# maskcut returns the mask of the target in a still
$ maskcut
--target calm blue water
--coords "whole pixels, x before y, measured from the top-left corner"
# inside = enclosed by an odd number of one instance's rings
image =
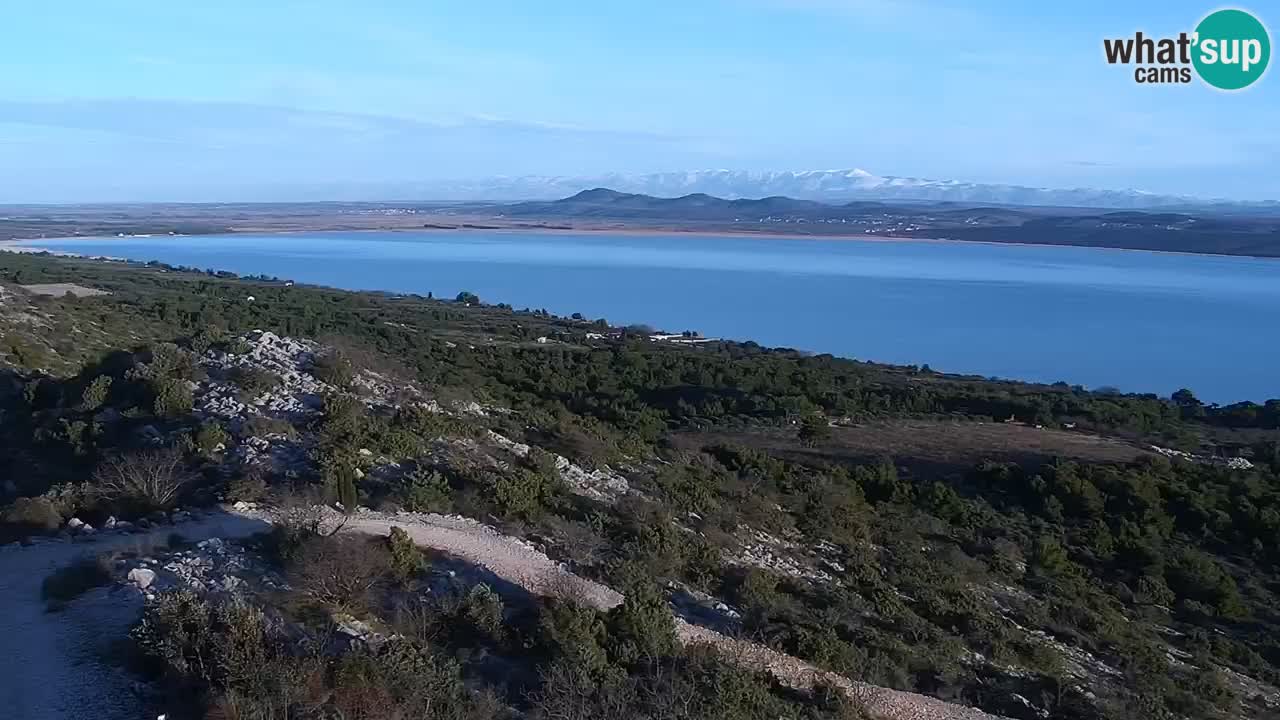
[[[674,332],[692,328],[705,334],[886,362],[931,365],[933,369],[1165,394],[1186,385],[1207,401],[1226,402],[1280,397],[1280,261],[1075,248],[915,242],[589,234],[544,234],[469,231],[458,233],[353,233],[43,240],[25,244],[61,251],[113,256],[266,275],[352,289],[378,289],[449,297],[468,289],[487,302],[606,318],[613,324],[644,323]]]

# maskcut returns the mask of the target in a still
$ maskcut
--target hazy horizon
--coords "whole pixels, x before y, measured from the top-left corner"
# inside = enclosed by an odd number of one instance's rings
[[[140,197],[121,187],[105,195],[71,199],[8,200],[0,197],[0,207],[188,204],[199,205],[236,204],[297,204],[322,203],[413,204],[510,203],[567,199],[584,191],[598,189],[663,198],[674,198],[697,194],[729,199],[764,199],[770,197],[787,197],[839,205],[849,202],[883,202],[889,204],[913,204],[956,203],[973,205],[1081,208],[1129,208],[1156,211],[1166,208],[1209,209],[1227,204],[1261,210],[1280,203],[1280,198],[1241,199],[1218,196],[1151,193],[1140,188],[1089,186],[1063,187],[1041,187],[1011,183],[971,183],[979,192],[986,188],[1028,191],[1050,198],[1063,197],[1062,201],[1031,201],[903,196],[871,189],[848,195],[811,192],[728,192],[696,186],[685,189],[653,189],[635,186],[635,182],[656,176],[725,172],[766,174],[843,173],[848,170],[798,170],[794,171],[705,169],[634,175],[608,173],[598,176],[553,176],[543,175],[499,176],[396,182],[341,183],[336,181],[253,186],[247,185],[201,191],[160,191]],[[1078,196],[1103,196],[1132,194],[1127,204],[1080,201],[1071,203],[1070,198]],[[962,179],[886,177],[889,181],[919,180],[932,186],[971,185]],[[529,184],[545,181],[545,191],[535,192],[527,189]],[[1150,204],[1143,204],[1143,194],[1149,197]]]
[[[711,0],[611,8],[568,1],[543,4],[480,2],[450,7],[393,0],[358,6],[333,0],[193,6],[139,0],[122,7],[86,3],[71,24],[58,4],[24,5],[8,12],[0,66],[0,203],[387,199],[385,190],[501,176],[596,176],[724,168],[753,171],[864,168],[879,175],[1046,188],[1136,189],[1163,195],[1250,200],[1279,199],[1280,103],[1268,76],[1246,91],[1227,95],[1202,85],[1144,87],[1102,59],[1102,38],[1144,32],[1169,35],[1191,28],[1213,6],[1187,1],[1118,3],[1089,0],[1060,8],[987,0],[960,7],[943,0]]]

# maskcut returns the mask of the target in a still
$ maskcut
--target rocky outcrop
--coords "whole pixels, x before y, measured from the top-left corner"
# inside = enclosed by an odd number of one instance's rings
[[[116,572],[124,578],[126,583],[150,597],[159,592],[182,589],[204,594],[225,595],[236,595],[255,590],[284,588],[288,585],[259,558],[239,543],[215,537],[202,540],[189,549],[157,551],[147,555],[117,560]]]
[[[243,438],[228,454],[228,459],[242,467],[261,466],[286,476],[303,473],[310,465],[309,442],[278,433],[270,433],[260,436],[251,435]]]
[[[630,491],[629,483],[625,478],[614,472],[607,466],[593,470],[587,470],[575,464],[567,458],[553,453],[547,453],[552,457],[561,479],[572,493],[600,502],[611,503],[624,496]],[[529,445],[516,442],[494,431],[488,431],[488,439],[496,445],[521,458],[525,457],[532,450]]]
[[[742,543],[738,551],[725,554],[725,561],[732,565],[759,568],[791,577],[822,584],[840,585],[839,581],[831,573],[819,566],[824,564],[837,571],[842,570],[839,566],[821,557],[826,547],[819,546],[807,551],[797,543],[779,538],[758,529],[741,528]]]
[[[309,371],[320,348],[315,342],[282,337],[265,331],[255,331],[240,338],[246,351],[237,353],[209,350],[200,360],[211,378],[197,388],[195,410],[202,415],[226,420],[234,427],[254,414],[286,419],[301,419],[316,412],[322,405],[322,396],[337,389],[315,378]],[[280,379],[278,387],[242,402],[240,388],[231,381],[232,373],[241,369],[266,371]]]

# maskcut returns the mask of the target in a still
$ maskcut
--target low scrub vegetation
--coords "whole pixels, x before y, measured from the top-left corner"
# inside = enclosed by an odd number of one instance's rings
[[[287,571],[299,592],[324,610],[291,616],[272,613],[245,599],[218,600],[183,591],[163,594],[149,604],[134,637],[149,672],[167,687],[170,706],[213,717],[286,717],[303,707],[322,708],[343,718],[531,718],[540,719],[617,717],[625,720],[660,717],[676,720],[735,719],[854,720],[862,715],[841,693],[821,691],[810,694],[785,691],[767,678],[741,669],[706,648],[681,649],[675,642],[673,619],[657,589],[636,586],[633,598],[606,615],[565,600],[536,601],[513,611],[485,584],[457,585],[432,593],[415,592],[404,584],[414,578],[393,563],[369,562],[371,553],[398,554],[403,538],[385,542],[310,535]],[[336,651],[331,644],[333,617],[348,617],[353,595],[367,602],[360,614],[371,623],[395,632],[373,642],[361,640]],[[339,563],[347,573],[360,573],[360,579],[334,591],[331,580]],[[358,555],[363,562],[338,560],[339,555]],[[374,566],[384,582],[371,582]]]
[[[1280,682],[1280,448],[1280,400],[1212,407],[1185,390],[1167,398],[960,377],[726,342],[680,347],[649,342],[620,330],[604,341],[585,337],[608,327],[479,304],[307,288],[176,268],[151,269],[5,254],[0,257],[0,282],[91,282],[112,295],[71,301],[53,297],[30,309],[53,327],[75,327],[83,343],[58,343],[23,330],[0,343],[0,464],[6,537],[57,530],[68,519],[136,518],[178,505],[231,500],[362,505],[467,515],[536,542],[576,572],[628,591],[628,602],[610,614],[465,587],[443,589],[402,537],[361,543],[331,534],[330,519],[301,512],[265,545],[292,581],[311,645],[299,645],[269,608],[229,610],[194,597],[154,618],[146,642],[160,672],[192,692],[202,710],[229,717],[277,717],[298,703],[338,708],[349,718],[430,715],[548,717],[849,717],[852,710],[824,694],[797,696],[708,654],[673,646],[666,605],[687,589],[732,607],[711,613],[730,630],[853,678],[977,706],[1012,717],[1075,719],[1264,717],[1278,706],[1266,698]],[[1154,443],[1187,448],[1197,458],[1051,459],[1010,448],[970,467],[913,462],[889,443],[857,456],[835,452],[851,423],[919,421],[974,424],[1001,420],[1101,434],[1141,455]],[[340,339],[351,352],[322,352],[308,370],[337,392],[309,399],[301,420],[290,411],[232,421],[193,411],[193,388],[208,382],[199,355],[216,347],[244,360],[252,348],[237,335],[258,329],[299,337]],[[405,640],[334,659],[320,650],[332,627],[312,621],[341,611],[396,630]],[[607,503],[578,496],[552,457],[537,448],[556,451],[581,468],[621,472],[635,492]],[[431,389],[396,402],[373,403],[367,356],[401,384]],[[248,368],[233,378],[244,394],[280,391],[281,376]],[[52,582],[49,598],[73,597],[94,575],[84,568]],[[285,468],[253,456],[266,438],[294,454]],[[495,446],[489,431],[535,447],[523,456]],[[404,686],[405,673],[431,678],[421,691]],[[255,678],[227,667],[249,661],[263,669]],[[189,661],[216,657],[223,670]]]

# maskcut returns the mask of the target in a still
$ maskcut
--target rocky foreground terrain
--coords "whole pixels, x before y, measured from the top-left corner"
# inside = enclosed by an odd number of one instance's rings
[[[302,426],[323,415],[324,397],[347,390],[319,380],[309,371],[325,349],[312,341],[283,338],[269,332],[256,331],[243,336],[234,351],[209,350],[198,360],[209,376],[205,382],[191,383],[195,401],[194,411],[198,417],[217,419],[241,438],[239,444],[223,458],[228,470],[255,466],[282,475],[298,474],[308,469],[313,439],[288,432],[255,433],[250,426],[255,417],[287,422],[281,429]],[[489,411],[474,402],[460,403],[446,408],[411,384],[399,383],[367,370],[353,376],[350,388],[360,397],[368,412],[390,414],[407,404],[445,415],[484,417]],[[610,502],[628,493],[627,479],[605,467],[587,470],[560,455],[550,455],[561,480],[571,492],[599,501]],[[530,445],[513,441],[490,429],[478,438],[439,442],[440,451],[452,446],[473,454],[497,453],[523,458],[530,452]],[[272,388],[248,395],[233,380],[236,372],[246,370],[269,373],[278,380]],[[362,450],[370,471],[391,482],[404,470],[395,459]]]
[[[964,717],[1083,720],[1272,717],[1280,708],[1273,633],[1278,403],[1211,407],[1184,390],[1167,399],[967,378],[718,341],[687,347],[649,341],[650,331],[479,303],[340,291],[189,269],[16,256],[0,264],[0,544],[0,589],[11,606],[0,618],[1,701],[25,717],[78,717],[90,705],[103,717],[382,717],[423,714],[423,701],[448,703],[457,719],[712,717],[712,709],[669,704],[707,697],[739,718]],[[100,292],[49,297],[22,289],[63,283]],[[259,638],[241,649],[198,637]],[[425,684],[396,680],[408,661]],[[257,673],[227,673],[249,656]],[[210,671],[191,657],[220,658]]]
[[[112,636],[121,641],[142,606],[168,593],[186,591],[226,599],[264,596],[289,585],[246,540],[302,512],[336,531],[382,536],[399,527],[419,546],[444,553],[534,596],[566,598],[604,612],[624,602],[623,594],[549,557],[545,537],[532,541],[509,535],[479,520],[458,515],[326,506],[284,507],[241,501],[210,508],[156,513],[130,521],[109,518],[98,527],[72,516],[56,536],[12,543],[0,551],[0,574],[10,606],[0,617],[0,672],[18,681],[6,683],[4,703],[27,717],[52,717],[126,682],[131,692],[116,694],[109,716],[125,717],[143,707],[150,689],[100,661]],[[443,404],[418,388],[364,369],[339,387],[317,377],[316,362],[330,350],[316,343],[258,331],[243,335],[224,349],[211,349],[196,358],[205,379],[189,382],[195,418],[228,428],[228,439],[209,449],[217,471],[230,476],[256,470],[286,479],[308,472],[314,461],[318,435],[306,430],[323,418],[326,396],[353,392],[368,413],[387,415],[409,406],[446,417],[483,418],[504,412],[471,402]],[[963,720],[996,717],[975,709],[856,681],[755,642],[734,637],[740,612],[716,597],[671,583],[669,599],[681,644],[711,646],[740,665],[767,673],[786,686],[806,690],[821,685],[840,687],[871,717],[887,720]],[[827,543],[807,548],[801,538],[789,539],[745,526],[738,528],[736,545],[721,557],[726,564],[760,569],[820,586],[840,587],[839,549]],[[466,437],[438,437],[426,453],[438,457],[463,455],[476,465],[507,469],[536,450],[489,428]],[[613,504],[637,492],[623,475],[604,466],[586,470],[560,454],[545,453],[565,490],[596,503]],[[112,584],[51,610],[39,593],[42,581],[60,568],[89,557],[110,558]],[[1069,675],[1084,684],[1121,674],[1105,662],[1040,632],[1024,629],[1061,654]],[[362,477],[395,483],[416,464],[412,459],[389,457],[361,447]],[[384,637],[356,617],[335,616],[335,630],[355,643],[377,643]],[[271,386],[249,392],[237,381],[247,372],[268,374]],[[147,425],[138,432],[156,447],[174,441],[158,429]],[[1235,680],[1248,690],[1280,700],[1275,691],[1241,675]],[[1021,590],[990,588],[991,604],[1001,608],[1001,593],[1017,597]]]
[[[0,549],[0,576],[8,580],[2,594],[11,600],[0,624],[0,651],[7,677],[5,705],[21,712],[23,717],[39,717],[84,705],[122,680],[120,674],[85,657],[106,644],[111,632],[125,629],[142,601],[153,600],[161,593],[187,590],[226,598],[279,588],[285,583],[239,542],[280,520],[288,511],[242,504],[197,513],[181,512],[143,528],[133,524],[96,531],[81,523],[71,523],[63,537]],[[384,535],[400,527],[421,547],[442,551],[482,568],[534,595],[565,597],[605,611],[624,601],[620,592],[573,574],[527,542],[503,534],[484,524],[463,517],[405,513],[385,514],[361,508],[349,516],[329,508],[316,508],[330,525],[345,532]],[[823,671],[799,659],[678,619],[678,638],[684,644],[709,644],[737,663],[771,674],[784,684],[805,690],[826,682],[846,690],[871,717],[887,720],[978,720],[996,716],[912,693],[879,688]],[[127,552],[111,566],[117,586],[82,598],[50,615],[39,599],[42,575],[83,556]],[[364,641],[375,633],[357,620],[340,622],[338,631]],[[146,551],[147,546],[175,533],[191,549]],[[138,706],[124,693],[115,700],[119,710]],[[148,688],[131,683],[131,693],[144,698]]]
[[[414,543],[469,563],[533,595],[564,597],[602,611],[622,604],[624,595],[600,583],[579,576],[534,543],[505,534],[475,519],[452,515],[323,507],[283,508],[240,501],[215,508],[155,513],[131,522],[110,518],[98,527],[72,516],[56,536],[12,543],[0,550],[0,593],[10,604],[0,616],[0,673],[6,677],[3,704],[25,717],[54,717],[108,694],[115,697],[103,711],[116,718],[138,711],[149,690],[92,657],[123,636],[142,605],[166,593],[190,591],[226,599],[257,595],[288,586],[243,540],[299,513],[312,514],[337,531],[384,536],[394,527],[406,531]],[[315,438],[292,431],[322,414],[326,395],[341,391],[310,372],[325,349],[314,343],[254,331],[234,342],[234,351],[210,350],[197,359],[208,379],[191,383],[196,417],[224,422],[234,440],[211,449],[224,473],[260,468],[285,477],[307,470]],[[873,717],[895,720],[993,717],[986,713],[915,694],[879,688],[819,669],[806,662],[693,622],[672,596],[680,643],[710,645],[746,667],[767,672],[785,685],[805,690],[820,682],[840,687]],[[814,582],[835,581],[796,545],[756,531],[727,562],[767,568]],[[349,384],[371,413],[388,412],[407,402],[443,414],[482,416],[492,411],[471,403],[445,408],[413,386],[398,385],[374,373],[362,372]],[[50,611],[40,592],[41,583],[58,569],[91,557],[111,557],[111,584]],[[604,467],[586,470],[561,455],[549,454],[556,472],[569,491],[595,502],[613,503],[632,492],[625,477]],[[462,450],[478,462],[501,466],[527,456],[532,448],[489,429],[474,439],[437,439],[439,449]],[[247,395],[232,379],[245,370],[270,373],[279,380],[270,389]],[[398,461],[361,449],[370,476],[393,477],[404,470]],[[722,602],[704,595],[703,604],[725,629],[739,613]],[[359,640],[373,632],[359,620],[340,621],[339,630]],[[254,433],[255,419],[283,420],[278,432]],[[154,427],[139,431],[157,446],[170,440]],[[128,682],[129,693],[118,692],[119,684]]]

